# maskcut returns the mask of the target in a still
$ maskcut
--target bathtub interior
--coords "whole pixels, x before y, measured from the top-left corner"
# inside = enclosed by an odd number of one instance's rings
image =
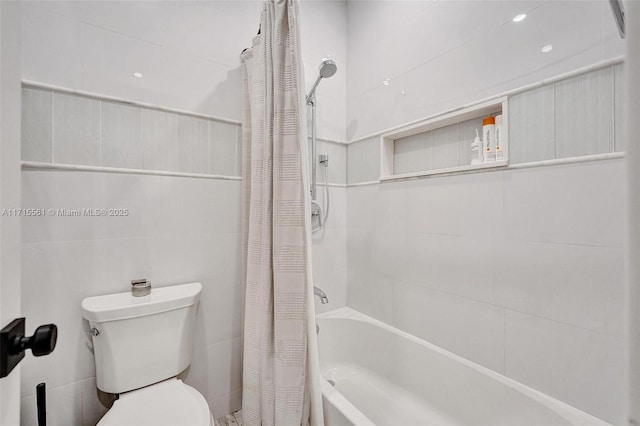
[[[318,316],[320,361],[323,376],[335,384],[325,383],[323,393],[326,397],[328,387],[345,398],[353,406],[340,411],[357,411],[373,424],[414,425],[430,424],[447,425],[543,425],[606,424],[600,420],[487,369],[347,308]],[[328,422],[326,424],[362,424],[355,422]]]

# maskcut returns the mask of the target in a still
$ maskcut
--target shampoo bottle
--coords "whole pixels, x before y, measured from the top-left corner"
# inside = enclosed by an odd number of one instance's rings
[[[483,128],[482,126],[483,135],[482,144],[483,142],[484,161],[485,163],[490,162],[495,162],[496,157],[495,152],[496,152],[495,137],[495,118],[492,116],[483,119]]]
[[[484,160],[483,151],[483,146],[480,138],[478,129],[475,129],[476,135],[474,140],[472,144],[471,143],[472,157],[471,164],[474,165],[478,164],[482,164]]]
[[[502,114],[495,116],[495,140],[496,148],[495,153],[496,157],[496,161],[504,161],[504,147],[505,137],[503,133],[503,125]]]

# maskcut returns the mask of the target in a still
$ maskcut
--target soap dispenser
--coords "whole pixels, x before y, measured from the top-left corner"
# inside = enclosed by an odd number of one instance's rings
[[[480,138],[478,129],[475,129],[476,135],[474,140],[471,145],[472,155],[471,165],[481,164],[484,162],[483,147],[482,143]]]

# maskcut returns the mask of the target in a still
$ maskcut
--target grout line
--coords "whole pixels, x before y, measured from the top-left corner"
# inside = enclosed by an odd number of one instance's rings
[[[51,163],[54,163],[54,149],[55,145],[54,144],[55,140],[54,135],[54,115],[55,117],[54,110],[54,94],[52,90],[51,93],[51,143],[50,141],[51,149]]]
[[[616,125],[617,123],[616,116],[616,66],[615,64],[611,66],[612,84],[612,109],[611,113],[612,119],[612,132],[613,136],[612,140],[611,147],[612,152],[616,152]]]
[[[506,347],[507,339],[506,335],[507,321],[506,316],[507,314],[506,309],[503,309],[503,346],[503,363],[502,374],[506,376],[507,375],[506,370],[506,364],[507,364],[506,360],[507,354]]]
[[[99,132],[98,136],[99,144],[99,152],[98,165],[102,166],[103,163],[102,158],[102,113],[103,101],[99,99],[98,103],[99,107]]]
[[[184,177],[225,180],[241,181],[242,177],[236,176],[205,174],[180,172],[156,170],[140,169],[132,169],[111,167],[95,166],[74,165],[68,164],[57,164],[41,162],[27,161],[21,161],[22,170],[55,170],[82,171],[107,173],[133,174],[167,176]]]
[[[557,115],[558,111],[557,106],[557,91],[556,89],[557,83],[553,83],[551,86],[553,94],[553,135],[554,155],[554,159],[558,159],[558,155],[557,150],[558,150],[557,131]]]
[[[144,169],[145,164],[144,163],[144,152],[143,131],[143,113],[142,108],[138,106],[140,117],[140,134],[139,132],[140,140],[140,163],[139,163],[142,169]]]
[[[211,140],[211,122],[207,122],[207,171],[212,173],[213,169],[212,155]]]

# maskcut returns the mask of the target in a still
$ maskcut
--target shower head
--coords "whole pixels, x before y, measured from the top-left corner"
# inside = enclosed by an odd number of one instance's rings
[[[313,85],[308,95],[306,96],[307,104],[309,104],[313,102],[315,91],[320,82],[324,78],[328,78],[332,76],[337,72],[337,66],[334,60],[328,59],[324,59],[321,63],[319,67],[319,75]]]
[[[322,78],[328,78],[332,76],[336,73],[337,69],[337,65],[336,65],[335,61],[334,61],[330,59],[324,59],[320,65],[319,69],[319,73]]]

